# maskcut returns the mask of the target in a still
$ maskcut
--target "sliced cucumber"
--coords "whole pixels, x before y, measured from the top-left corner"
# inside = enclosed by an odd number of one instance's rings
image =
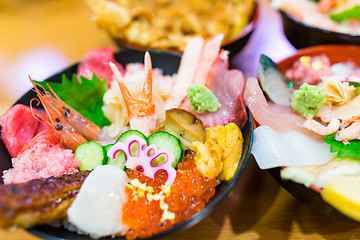
[[[114,159],[110,157],[106,157],[108,158],[107,164],[110,165],[117,167],[123,170],[125,170],[126,167],[125,166],[123,163],[126,161],[126,157],[124,153],[124,152],[121,151],[117,153]],[[114,144],[110,144],[104,147],[107,153]]]
[[[82,144],[77,147],[74,154],[74,158],[78,159],[80,163],[79,170],[90,170],[94,169],[98,166],[107,164],[108,159],[107,157],[105,148],[100,144],[94,141],[90,141]]]
[[[148,145],[155,144],[159,150],[163,149],[168,151],[173,154],[175,160],[172,165],[175,169],[176,168],[183,155],[183,150],[181,146],[181,143],[179,139],[173,135],[167,132],[156,132],[148,137]],[[155,159],[155,162],[152,163],[155,165],[159,165],[165,161],[165,159],[160,156],[159,159]]]
[[[126,141],[130,135],[135,135],[140,137],[147,141],[147,139],[145,135],[139,131],[137,130],[129,130],[121,134],[119,138],[118,138],[116,142],[120,142],[118,141],[125,143]]]

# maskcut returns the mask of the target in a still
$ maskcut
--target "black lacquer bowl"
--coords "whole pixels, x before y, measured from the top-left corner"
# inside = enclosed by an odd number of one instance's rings
[[[239,178],[243,171],[250,155],[253,137],[253,124],[250,112],[247,111],[249,118],[245,126],[241,130],[244,138],[243,151],[238,167],[234,176],[230,181],[220,183],[216,188],[216,193],[204,209],[203,209],[188,219],[163,232],[153,236],[150,239],[162,237],[178,231],[184,230],[196,224],[208,215],[226,196],[234,186],[236,182]],[[36,235],[45,239],[67,239],[90,240],[91,238],[87,236],[77,234],[69,231],[62,227],[58,228],[45,225],[41,225],[27,230]],[[180,62],[180,57],[174,54],[155,51],[150,51],[153,67],[162,69],[164,74],[171,74],[176,73]],[[136,62],[143,63],[144,52],[134,52],[122,51],[114,55],[117,61],[124,65]],[[2,171],[11,167],[11,159],[1,139],[0,140],[0,170]],[[70,80],[73,73],[75,73],[78,65],[75,64],[56,74],[45,80],[56,82],[61,82],[61,75],[65,74]],[[29,105],[31,99],[36,98],[35,92],[30,90],[15,103],[20,103],[25,105]],[[110,237],[108,238],[101,238],[104,239],[115,239]],[[114,238],[116,239],[125,239],[123,238]]]
[[[303,23],[295,19],[284,12],[280,11],[281,16],[283,24],[284,33],[286,37],[293,46],[298,49],[317,45],[332,44],[345,44],[360,45],[360,35],[352,34],[348,34],[331,31],[311,26]]]

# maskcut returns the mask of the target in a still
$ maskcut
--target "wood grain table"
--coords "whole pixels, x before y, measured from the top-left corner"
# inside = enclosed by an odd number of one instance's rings
[[[91,14],[83,0],[0,0],[0,114],[4,113],[14,101],[30,88],[30,83],[27,76],[41,80],[71,64],[79,61],[84,54],[93,47],[112,46],[118,50],[107,34],[98,29],[91,20]],[[352,222],[344,222],[322,214],[308,207],[293,197],[279,186],[267,171],[260,171],[255,161],[251,156],[243,174],[231,192],[209,216],[193,227],[185,231],[174,234],[163,239],[222,239],[337,239],[358,239],[360,235],[360,225]],[[281,59],[295,52],[294,48],[284,38],[281,27],[281,22],[277,13],[269,8],[266,2],[262,0],[260,21],[247,46],[235,58],[232,65],[243,70],[247,76],[254,74],[260,53],[265,53],[276,61]],[[34,240],[39,238],[23,230],[6,231],[0,229],[0,240],[19,240],[27,239]]]

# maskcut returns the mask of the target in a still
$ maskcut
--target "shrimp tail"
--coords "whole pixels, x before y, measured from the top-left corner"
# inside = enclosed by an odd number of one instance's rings
[[[144,58],[145,70],[145,79],[144,83],[142,87],[144,97],[140,99],[141,98],[135,98],[132,93],[128,89],[120,72],[114,63],[110,62],[109,65],[112,70],[117,81],[126,105],[130,121],[130,128],[138,130],[142,132],[147,136],[156,125],[155,106],[152,102],[152,67],[150,55],[147,51]]]

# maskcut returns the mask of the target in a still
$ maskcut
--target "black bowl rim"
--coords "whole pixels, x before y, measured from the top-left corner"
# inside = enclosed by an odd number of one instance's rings
[[[296,19],[285,12],[281,10],[279,10],[280,14],[287,18],[289,20],[297,24],[310,29],[318,31],[323,33],[337,35],[335,36],[350,37],[356,39],[360,39],[360,34],[350,34],[346,33],[338,32],[333,31],[320,28],[309,25],[302,22]]]
[[[252,33],[258,24],[258,21],[260,13],[260,8],[259,4],[256,0],[254,3],[253,9],[254,7],[253,12],[247,25],[243,28],[241,30],[236,36],[222,43],[221,48],[226,48],[231,44],[247,36]],[[110,34],[110,38],[118,45],[130,51],[139,51],[139,52],[148,50],[151,51],[158,51],[169,52],[169,53],[181,55],[182,51],[177,50],[173,49],[168,50],[162,49],[151,48],[143,47],[140,45],[126,42],[121,39],[115,37],[111,35]]]
[[[216,187],[223,186],[224,190],[217,195],[214,196],[203,209],[198,212],[187,219],[162,232],[145,239],[152,239],[162,237],[166,235],[190,228],[202,220],[213,211],[216,206],[225,198],[235,185],[243,171],[251,154],[251,150],[253,141],[253,118],[248,108],[246,108],[248,120],[242,131],[242,133],[244,128],[248,129],[246,133],[248,134],[249,141],[245,143],[245,136],[244,138],[243,151],[240,160],[241,163],[238,168],[237,171],[232,179],[226,182],[221,182],[226,185],[219,185]],[[67,231],[71,234],[76,234],[70,232],[62,227],[60,228],[56,228],[49,226],[42,226],[41,225],[26,230],[31,233],[42,238],[55,240],[64,239],[73,239],[71,238],[61,238],[48,233],[51,232]],[[50,76],[43,81],[53,79],[50,81],[56,81],[60,80],[61,75],[65,73],[75,73],[79,63],[76,63]],[[156,55],[168,57],[178,58],[179,62],[181,57],[179,55],[159,50],[149,50],[150,55]],[[120,51],[114,54],[117,61],[122,55],[131,54],[140,54],[144,55],[145,51],[139,51],[138,53],[131,51]],[[31,88],[28,92],[18,99],[14,105],[23,101],[30,94],[34,94]],[[83,235],[76,235],[82,239],[91,239],[90,237]],[[107,237],[102,239],[124,239],[123,237],[117,238],[111,238]],[[157,64],[154,60],[152,64]]]

